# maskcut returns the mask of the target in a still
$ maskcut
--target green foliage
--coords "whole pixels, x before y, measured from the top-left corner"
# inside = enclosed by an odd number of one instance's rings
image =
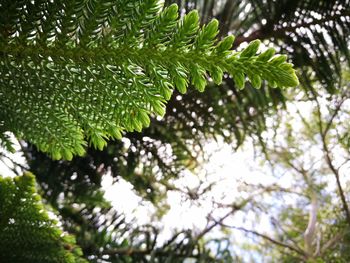
[[[13,179],[0,177],[0,261],[6,263],[19,262],[33,263],[60,262],[87,262],[81,258],[82,252],[80,248],[75,245],[75,240],[73,237],[63,233],[61,229],[57,227],[57,222],[49,217],[47,211],[43,205],[40,197],[36,191],[34,175],[27,173],[22,176],[16,177]]]
[[[215,19],[200,29],[198,12],[193,11],[179,19],[176,4],[163,9],[159,0],[135,1],[62,1],[35,1],[27,3],[8,1],[2,1],[0,8],[1,15],[0,22],[0,53],[1,57],[0,70],[2,77],[0,81],[1,117],[1,130],[14,132],[17,137],[26,139],[34,144],[42,151],[50,153],[54,159],[72,159],[73,155],[83,155],[88,141],[98,149],[103,149],[110,138],[121,139],[123,131],[139,131],[150,124],[149,114],[155,114],[161,116],[165,115],[165,104],[170,98],[175,87],[182,93],[186,92],[189,81],[199,92],[204,90],[210,75],[216,83],[220,83],[224,72],[230,73],[239,87],[243,88],[247,77],[251,81],[254,87],[259,88],[263,79],[273,86],[286,87],[298,85],[298,81],[291,64],[285,62],[285,56],[279,56],[263,61],[257,53],[260,41],[255,41],[239,53],[230,50],[234,38],[229,37],[217,44],[218,23]]]

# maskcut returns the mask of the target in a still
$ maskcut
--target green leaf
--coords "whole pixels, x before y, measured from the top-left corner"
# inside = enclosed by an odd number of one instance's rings
[[[236,38],[232,35],[225,37],[222,41],[221,40],[215,48],[215,50],[217,54],[221,54],[226,55],[228,50],[229,51],[232,47],[233,43],[235,39]]]
[[[102,137],[105,137],[101,134],[97,132],[92,132],[90,136],[91,140],[92,143],[94,147],[100,150],[104,150],[103,149],[106,145],[107,143],[105,139]]]
[[[178,90],[181,94],[185,94],[187,90],[188,83],[186,79],[181,77],[175,77],[174,79],[175,85]]]
[[[150,123],[150,119],[148,115],[145,111],[139,111],[138,114],[138,116],[140,120],[144,127],[149,127]]]
[[[52,157],[54,160],[58,160],[62,158],[62,157],[61,153],[59,149],[56,148],[51,150]]]
[[[186,15],[185,16],[183,20],[183,26],[185,30],[185,31],[190,32],[196,31],[198,28],[199,19],[199,15],[197,10],[193,10]]]
[[[203,68],[193,65],[192,70],[191,68],[192,83],[198,91],[203,92],[205,89],[207,83],[206,78],[205,70]]]
[[[265,52],[264,52],[259,55],[257,59],[257,61],[266,62],[274,56],[275,52],[276,51],[272,48],[267,49]]]
[[[222,83],[223,73],[223,72],[220,67],[214,66],[211,71],[211,76],[213,79],[215,83],[215,84],[220,85]]]
[[[158,116],[163,117],[165,114],[165,105],[161,102],[157,100],[153,100],[151,103],[154,111]]]
[[[260,89],[261,87],[262,81],[259,75],[255,74],[254,74],[250,77],[249,77],[253,87],[257,89]]]
[[[274,66],[278,66],[284,63],[285,61],[286,63],[287,57],[286,55],[279,55],[277,56],[276,56],[269,61],[270,64]]]
[[[234,81],[237,86],[239,89],[243,89],[245,86],[245,76],[244,74],[240,72],[236,72],[233,76]]]
[[[254,40],[241,52],[240,57],[241,58],[249,58],[255,55],[257,52],[259,48],[261,41],[259,40]]]
[[[215,39],[215,38],[219,32],[218,33],[218,29],[219,23],[217,19],[212,19],[204,28],[204,30],[203,30],[205,38],[211,40]]]
[[[75,153],[79,156],[83,156],[85,153],[86,152],[83,146],[79,144],[75,145],[74,149]],[[122,138],[121,136],[119,137],[114,136],[114,138],[120,139]],[[111,134],[113,134],[112,131]]]
[[[64,159],[70,161],[72,160],[73,156],[72,152],[68,149],[63,149],[62,151],[62,155]]]
[[[163,12],[164,12],[164,15],[165,19],[170,20],[168,21],[173,21],[177,19],[178,17],[178,8],[177,4],[171,4],[171,5],[165,8]]]

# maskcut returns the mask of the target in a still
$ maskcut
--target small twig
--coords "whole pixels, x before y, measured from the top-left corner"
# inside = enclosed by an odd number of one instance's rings
[[[322,121],[321,107],[318,98],[316,93],[315,95],[315,91],[312,91],[312,94],[316,103],[317,107],[318,122],[319,130],[321,136],[323,149],[324,150],[326,162],[328,166],[334,175],[336,180],[336,182],[343,208],[348,223],[350,226],[350,212],[342,186],[340,181],[340,177],[338,169],[334,166],[332,161],[330,151],[327,142],[327,134],[330,128],[335,117],[339,111],[344,101],[340,101],[337,106],[335,110],[336,115],[333,112],[333,114],[325,129],[324,129]]]
[[[298,255],[302,256],[303,259],[306,258],[306,255],[304,251],[291,245],[284,243],[274,239],[271,237],[261,233],[254,230],[247,229],[242,227],[232,226],[227,225],[225,224],[221,224],[223,227],[235,229],[239,230],[244,232],[253,234],[269,241],[274,244],[282,247],[287,248],[292,251],[296,252]]]
[[[28,169],[29,168],[15,161],[11,158],[5,154],[1,153],[0,154],[0,158],[2,158],[2,157],[7,159],[16,166],[20,167],[23,171],[27,171]],[[7,165],[4,161],[0,159],[5,165],[15,173],[18,175],[19,175],[19,174],[15,168],[12,168]]]
[[[339,233],[337,234],[332,238],[325,243],[320,250],[320,255],[323,255],[328,249],[333,247],[334,245],[338,243],[339,240],[343,238],[344,234],[345,233]]]

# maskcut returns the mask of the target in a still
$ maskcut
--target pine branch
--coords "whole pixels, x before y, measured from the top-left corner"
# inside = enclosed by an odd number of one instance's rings
[[[150,115],[164,116],[165,106],[175,88],[182,93],[186,92],[190,81],[198,91],[204,91],[210,77],[217,84],[221,83],[224,73],[230,74],[238,87],[243,88],[248,78],[254,87],[259,88],[263,80],[273,87],[291,87],[299,84],[291,63],[286,63],[286,56],[274,56],[274,50],[270,49],[258,55],[260,41],[256,40],[241,52],[231,51],[234,36],[229,36],[217,43],[218,23],[215,19],[200,29],[198,13],[193,11],[178,19],[178,6],[172,5],[163,9],[159,0],[135,1],[81,1],[51,1],[36,1],[29,3],[16,3],[15,9],[9,0],[0,5],[0,13],[8,12],[8,20],[0,19],[0,70],[1,74],[0,87],[1,130],[11,131],[18,137],[26,139],[36,145],[41,151],[50,153],[54,159],[64,158],[70,160],[75,155],[83,155],[87,141],[98,149],[102,149],[110,138],[121,139],[123,131],[139,131],[150,125]]]
[[[87,262],[81,258],[82,252],[80,248],[76,246],[74,237],[63,233],[61,229],[57,226],[57,222],[50,218],[35,188],[35,180],[33,174],[26,173],[22,176],[18,176],[14,178],[4,178],[0,177],[0,262]]]

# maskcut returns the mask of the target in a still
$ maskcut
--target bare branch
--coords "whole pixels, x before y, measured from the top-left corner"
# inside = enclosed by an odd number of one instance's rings
[[[348,223],[350,226],[350,212],[342,186],[340,180],[339,169],[336,168],[333,164],[330,151],[327,142],[327,134],[332,123],[336,115],[337,114],[333,114],[330,120],[324,129],[322,119],[321,107],[320,104],[318,100],[317,93],[316,95],[314,91],[312,93],[317,106],[318,123],[320,135],[321,135],[323,150],[325,154],[325,156],[326,162],[330,170],[331,170],[335,177],[337,186],[342,204],[343,208]],[[343,102],[344,101],[340,101],[337,106],[335,112],[338,113]]]
[[[262,238],[269,241],[270,242],[281,247],[283,247],[295,252],[299,255],[304,259],[307,257],[306,252],[302,250],[293,246],[279,241],[274,239],[271,237],[261,233],[254,230],[247,229],[242,227],[232,226],[231,226],[224,224],[220,224],[224,227],[236,229],[244,232],[253,234]]]
[[[338,241],[342,239],[344,235],[344,233],[339,233],[337,234],[332,238],[325,243],[322,247],[320,251],[320,255],[324,254],[327,250],[331,248],[338,243]]]

